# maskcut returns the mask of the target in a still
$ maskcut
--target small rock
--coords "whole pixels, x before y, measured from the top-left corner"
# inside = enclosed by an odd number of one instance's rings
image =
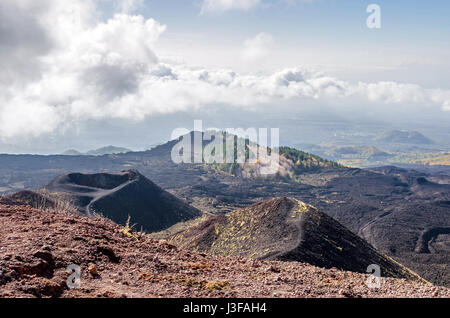
[[[268,269],[268,271],[274,272],[276,273],[280,273],[281,270],[278,268],[272,265],[270,265]]]
[[[97,268],[95,264],[91,264],[88,267],[88,269],[89,273],[93,276],[97,276],[99,275],[98,272]]]
[[[344,289],[342,288],[338,291],[339,295],[340,295],[347,298],[355,298],[356,296],[351,289]]]
[[[252,268],[256,268],[260,267],[259,261],[255,259],[253,259],[249,262],[251,262],[250,265]]]

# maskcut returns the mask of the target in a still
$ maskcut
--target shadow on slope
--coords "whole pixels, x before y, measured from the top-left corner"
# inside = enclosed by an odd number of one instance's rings
[[[398,263],[378,252],[375,248],[333,219],[317,209],[298,200],[284,197],[266,200],[243,209],[237,210],[226,215],[211,217],[205,216],[199,219],[189,222],[184,226],[178,225],[162,233],[153,234],[154,238],[167,238],[176,245],[202,252],[206,252],[216,255],[234,255],[262,259],[276,259],[284,261],[299,261],[326,268],[336,268],[356,272],[365,273],[369,265],[376,264],[380,266],[383,276],[400,278],[419,279],[417,275]]]
[[[179,222],[188,220],[201,215],[200,211],[190,206],[162,189],[135,170],[130,170],[115,174],[104,173],[92,174],[70,173],[56,178],[41,190],[50,198],[63,196],[68,197],[78,211],[89,216],[100,214],[120,224],[126,224],[128,217],[145,231],[153,232],[167,228]],[[27,191],[18,193],[12,196],[14,199],[30,205],[36,207],[36,203],[33,198],[42,202],[40,194]]]

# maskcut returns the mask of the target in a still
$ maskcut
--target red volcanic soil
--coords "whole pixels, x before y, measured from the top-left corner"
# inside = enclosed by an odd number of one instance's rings
[[[263,261],[234,257],[214,257],[182,250],[163,241],[156,241],[142,234],[124,232],[122,227],[104,218],[90,218],[59,212],[41,211],[0,198],[0,297],[450,297],[450,289],[417,282],[386,278],[379,289],[371,289],[366,286],[367,275],[330,269],[324,269],[298,262]],[[72,264],[81,266],[81,283],[79,288],[69,289],[66,283],[69,274],[65,269]]]

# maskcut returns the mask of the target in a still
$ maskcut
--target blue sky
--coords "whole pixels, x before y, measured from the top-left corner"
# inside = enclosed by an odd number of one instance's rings
[[[442,0],[428,1],[382,0],[373,2],[381,6],[381,29],[368,29],[366,23],[368,6],[373,1],[349,0],[79,0],[64,1],[44,0],[1,0],[0,21],[0,105],[0,152],[34,148],[62,149],[76,141],[79,146],[89,141],[89,149],[113,142],[120,136],[137,143],[132,145],[142,147],[152,142],[140,137],[145,130],[152,136],[166,128],[165,136],[189,115],[213,114],[219,109],[218,119],[231,121],[246,112],[251,120],[273,111],[289,118],[296,114],[311,113],[329,118],[341,118],[358,122],[358,117],[380,121],[396,118],[408,127],[414,117],[417,122],[433,127],[438,123],[447,130],[450,112],[450,2]]]
[[[161,36],[160,47],[163,52],[183,51],[183,59],[192,64],[198,65],[205,62],[208,66],[233,68],[242,72],[272,70],[301,64],[323,70],[350,80],[412,80],[416,83],[430,87],[438,85],[448,88],[450,68],[447,61],[450,60],[450,2],[441,0],[433,1],[364,1],[360,0],[344,1],[332,0],[275,1],[267,1],[261,0],[260,4],[247,10],[233,10],[201,13],[202,0],[145,0],[135,13],[154,19],[167,26],[167,31]],[[259,69],[243,67],[240,63],[235,63],[237,57],[233,53],[246,39],[256,36],[260,31],[268,34],[274,39],[271,48],[272,60]],[[366,8],[372,2],[381,6],[382,29],[367,29],[366,24]],[[215,59],[198,54],[203,50]],[[409,69],[404,69],[406,64],[410,65]]]
[[[264,30],[283,37],[293,37],[307,33],[311,38],[334,41],[336,36],[340,40],[355,41],[363,43],[370,41],[375,38],[385,41],[424,43],[429,42],[449,44],[450,28],[449,18],[450,10],[450,2],[445,0],[425,1],[388,0],[376,1],[352,0],[348,1],[328,0],[320,0],[300,1],[296,4],[288,4],[282,1],[262,1],[261,5],[249,10],[231,10],[224,12],[217,12],[200,14],[201,6],[201,0],[145,0],[141,8],[136,12],[169,25],[172,32],[192,32],[213,33],[223,36],[230,35],[247,35]],[[372,3],[379,4],[382,10],[383,27],[375,33],[366,29],[365,22],[367,16],[366,7]]]

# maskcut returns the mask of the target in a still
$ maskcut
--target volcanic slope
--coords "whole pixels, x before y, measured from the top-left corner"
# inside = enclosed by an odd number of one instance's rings
[[[230,212],[273,197],[293,197],[319,208],[384,253],[417,272],[430,282],[450,287],[450,235],[440,230],[438,235],[427,242],[428,233],[436,233],[435,228],[450,228],[450,166],[404,165],[407,169],[388,167],[365,169],[356,169],[344,167],[317,167],[318,169],[304,169],[296,174],[296,168],[303,168],[288,156],[281,163],[290,163],[286,168],[295,173],[293,178],[277,178],[243,177],[238,173],[233,175],[207,164],[175,164],[171,157],[171,152],[179,140],[173,140],[148,151],[102,156],[47,156],[25,155],[0,155],[0,194],[8,194],[25,189],[38,189],[57,176],[72,171],[95,173],[100,171],[115,172],[131,169],[136,169],[163,189],[203,211],[217,214]],[[428,249],[420,248],[425,242],[429,245]],[[422,177],[433,183],[423,182]]]
[[[71,173],[57,177],[39,192],[49,197],[51,202],[52,198],[60,198],[69,199],[78,211],[89,216],[100,214],[120,224],[125,224],[130,216],[131,221],[148,232],[157,231],[167,228],[179,222],[184,221],[200,216],[201,212],[162,189],[134,169],[116,174],[103,173],[91,174]],[[25,192],[19,192],[11,197],[14,199],[36,207],[36,204],[29,204],[30,195],[24,196]]]
[[[336,221],[314,207],[292,198],[282,197],[263,201],[245,208],[223,215],[211,217],[205,216],[199,219],[188,222],[183,226],[179,224],[164,232],[153,234],[154,238],[168,238],[170,242],[182,248],[189,248],[198,252],[205,252],[215,255],[233,255],[261,259],[275,259],[285,261],[299,261],[326,268],[336,268],[356,272],[365,273],[369,265],[376,264],[380,266],[383,276],[401,278],[420,279],[417,275],[400,264],[381,254],[372,246]]]
[[[166,297],[232,297],[236,298],[261,297],[450,297],[450,290],[442,287],[436,287],[426,283],[389,278],[383,279],[380,288],[370,288],[366,285],[369,275],[315,267],[304,263],[246,259],[238,257],[212,256],[179,249],[166,242],[153,240],[146,235],[127,231],[111,221],[100,217],[92,218],[59,211],[41,211],[0,197],[0,223],[2,227],[0,234],[0,298],[9,297],[147,297],[151,298]],[[79,288],[68,289],[67,281],[71,273],[67,273],[67,267],[75,264],[81,267],[81,284]]]

